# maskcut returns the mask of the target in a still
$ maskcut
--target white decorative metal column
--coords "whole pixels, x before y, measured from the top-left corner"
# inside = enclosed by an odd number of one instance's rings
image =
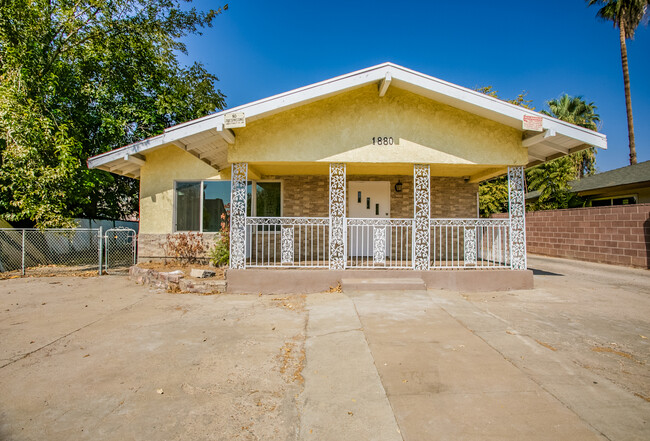
[[[414,221],[413,244],[413,257],[415,270],[430,270],[430,166],[426,165],[414,164]]]
[[[346,196],[346,168],[345,164],[331,163],[329,169],[330,183],[329,195],[329,268],[341,270],[345,268],[345,264],[347,253],[346,247],[345,232]]]
[[[231,199],[230,222],[230,268],[237,269],[244,269],[246,266],[246,221],[247,199],[247,175],[248,167],[247,163],[233,163],[231,170]]]
[[[524,170],[522,166],[508,168],[509,209],[510,227],[510,254],[511,268],[515,270],[523,270],[527,269],[526,245],[525,222],[525,205]]]

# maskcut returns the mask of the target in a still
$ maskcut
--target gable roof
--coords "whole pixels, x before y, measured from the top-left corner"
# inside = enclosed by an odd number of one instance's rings
[[[643,162],[631,165],[605,172],[596,174],[570,183],[572,192],[580,192],[599,189],[646,182],[650,182],[650,161]]]
[[[381,64],[219,112],[165,129],[163,134],[93,157],[88,160],[88,168],[98,168],[135,177],[139,176],[139,168],[144,162],[143,154],[165,145],[175,145],[189,151],[216,168],[227,167],[227,144],[234,143],[235,132],[223,128],[225,114],[233,112],[243,112],[249,122],[367,85],[375,83],[381,96],[389,87],[397,87],[522,131],[522,145],[529,148],[529,161],[532,165],[592,146],[606,148],[607,143],[605,135],[574,125],[504,101],[391,63]],[[525,115],[542,117],[543,132],[524,132],[521,126]]]

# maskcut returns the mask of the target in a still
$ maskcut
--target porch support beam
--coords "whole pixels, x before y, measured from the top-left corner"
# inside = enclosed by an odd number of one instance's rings
[[[543,132],[533,136],[526,138],[522,140],[522,147],[527,148],[544,141],[548,138],[556,136],[556,130],[548,129]]]
[[[125,155],[123,158],[125,161],[130,162],[140,167],[145,165],[145,158],[142,156],[138,154],[133,154],[135,155]]]
[[[526,245],[525,222],[525,200],[524,169],[522,166],[508,167],[509,212],[510,226],[510,262],[512,270],[523,270],[527,269]]]
[[[260,172],[254,168],[249,165],[248,168],[248,178],[254,180],[261,180],[262,178],[262,176]]]
[[[330,246],[329,253],[329,269],[341,270],[345,268],[345,263],[347,259],[347,255],[345,235],[346,197],[346,165],[339,163],[331,163],[329,167],[329,239]]]
[[[222,125],[221,129],[217,129],[217,132],[227,143],[232,145],[235,144],[235,134],[231,129],[225,128]]]
[[[235,269],[244,269],[246,266],[246,220],[247,198],[247,178],[248,163],[233,163],[231,167],[231,201],[230,224],[230,268]]]
[[[386,93],[389,87],[392,80],[392,78],[391,74],[387,72],[385,76],[381,81],[379,88],[379,97],[383,97]]]
[[[545,144],[545,146],[554,151],[559,152],[565,155],[571,154],[571,150],[567,148],[559,146],[553,143],[550,143],[550,142]]]
[[[201,156],[203,155],[194,150],[194,148],[180,141],[174,141],[170,144],[175,145],[175,146],[184,150],[194,156],[198,159],[212,167],[218,170],[218,165],[214,163],[208,159]]]
[[[413,256],[415,270],[430,270],[430,166],[426,165],[414,164],[414,221],[413,244]]]

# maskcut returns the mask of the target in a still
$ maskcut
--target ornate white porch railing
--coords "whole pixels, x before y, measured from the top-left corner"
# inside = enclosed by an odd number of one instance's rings
[[[330,252],[329,235],[330,221],[328,217],[247,217],[245,221],[246,247],[246,267],[301,267],[330,268]],[[510,219],[430,219],[429,266],[430,270],[463,268],[486,269],[511,268]],[[415,225],[414,219],[360,218],[344,218],[344,240],[346,252],[345,268],[352,269],[382,268],[401,269],[415,269],[414,257]]]
[[[431,269],[466,268],[474,268],[485,269],[510,267],[510,219],[430,219]]]
[[[246,267],[329,267],[329,217],[246,217]]]
[[[413,219],[398,219],[376,218],[367,219],[359,218],[346,218],[347,244],[347,255],[346,268],[386,268],[413,269]]]

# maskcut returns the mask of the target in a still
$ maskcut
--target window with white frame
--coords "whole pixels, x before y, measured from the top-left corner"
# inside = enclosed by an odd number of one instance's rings
[[[231,186],[230,181],[176,181],[175,186],[175,231],[219,232],[222,228],[222,223],[229,224]],[[247,216],[279,217],[282,213],[282,192],[280,181],[249,181],[247,188]]]

